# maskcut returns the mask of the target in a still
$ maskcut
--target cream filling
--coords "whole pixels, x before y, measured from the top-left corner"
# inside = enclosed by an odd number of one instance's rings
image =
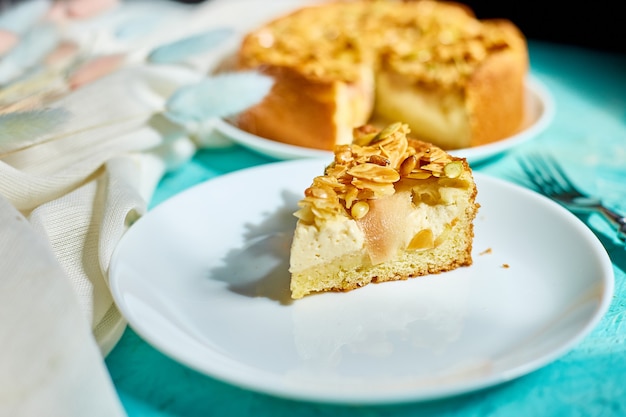
[[[374,118],[390,121],[396,121],[400,120],[408,124],[413,135],[421,140],[427,141],[445,149],[451,149],[469,146],[471,133],[469,119],[461,92],[457,91],[445,92],[425,89],[403,80],[396,74],[381,72],[376,76],[376,105]]]
[[[353,127],[360,126],[367,123],[373,111],[373,106],[375,97],[374,80],[374,74],[372,70],[369,66],[363,65],[361,67],[359,81],[351,83],[338,82],[336,88],[336,100],[337,110],[334,115],[334,124],[337,128],[335,143],[338,145],[351,143],[353,139]]]
[[[435,238],[443,233],[446,226],[461,215],[466,208],[467,190],[446,187],[439,189],[442,204],[431,205],[421,202],[415,206],[410,203],[410,191],[402,191],[380,201],[368,215],[377,216],[370,223],[371,227],[365,226],[360,222],[344,217],[328,220],[320,231],[315,225],[300,223],[295,231],[291,250],[290,272],[295,273],[319,265],[327,263],[346,255],[366,250],[374,264],[386,261],[395,257],[397,253],[405,249],[415,234],[424,229],[431,229]],[[384,232],[381,232],[380,224],[384,225]],[[379,246],[371,243],[378,240]]]
[[[292,273],[304,270],[316,265],[323,264],[350,253],[363,250],[365,242],[365,235],[358,227],[354,220],[342,217],[328,220],[320,231],[314,224],[298,223],[294,234],[290,258],[290,272]]]

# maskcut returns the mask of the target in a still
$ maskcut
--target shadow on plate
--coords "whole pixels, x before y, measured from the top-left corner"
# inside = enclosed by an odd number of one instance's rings
[[[246,230],[243,235],[244,242],[241,247],[230,250],[223,259],[223,266],[214,269],[209,272],[209,278],[227,283],[230,291],[246,297],[263,297],[287,305],[292,302],[290,289],[289,256],[293,233],[297,219],[293,214],[297,209],[297,203],[301,197],[293,193],[285,191],[282,195],[282,204],[274,210],[266,213],[266,217],[258,224],[245,224]]]

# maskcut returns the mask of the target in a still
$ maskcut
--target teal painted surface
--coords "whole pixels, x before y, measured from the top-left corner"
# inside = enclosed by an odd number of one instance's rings
[[[589,223],[607,250],[614,264],[615,280],[615,296],[608,312],[591,334],[567,354],[551,364],[528,375],[487,390],[434,402],[401,404],[388,406],[336,406],[290,401],[241,389],[202,375],[170,359],[150,346],[129,329],[105,361],[127,413],[132,417],[225,416],[356,416],[360,417],[447,416],[625,416],[626,411],[626,250],[600,219],[591,218]],[[557,105],[553,123],[537,138],[505,154],[474,167],[476,171],[522,183],[516,158],[525,153],[537,150],[554,153],[580,185],[588,191],[606,196],[612,206],[626,212],[626,57],[544,43],[530,42],[531,72],[549,88]],[[154,197],[153,206],[193,185],[222,174],[273,161],[236,146],[227,149],[202,151],[188,164],[163,179]]]

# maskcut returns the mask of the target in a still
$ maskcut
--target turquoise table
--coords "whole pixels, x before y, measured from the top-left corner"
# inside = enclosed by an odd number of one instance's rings
[[[276,398],[242,389],[200,374],[170,359],[143,341],[132,329],[128,328],[119,343],[105,360],[122,402],[129,416],[155,417],[194,416],[369,416],[626,416],[626,250],[602,221],[592,217],[588,222],[609,253],[615,271],[615,296],[608,312],[591,334],[567,354],[549,365],[523,377],[479,392],[427,403],[412,403],[388,406],[343,406],[305,403]],[[540,136],[503,155],[474,166],[476,171],[522,183],[522,177],[515,158],[525,152],[539,149],[556,153],[582,187],[593,193],[602,193],[613,207],[626,213],[626,55],[622,56],[532,41],[530,45],[532,74],[547,86],[555,100],[556,112],[552,123]],[[237,146],[225,149],[200,151],[187,165],[163,179],[154,197],[153,206],[189,187],[222,174],[274,161]]]

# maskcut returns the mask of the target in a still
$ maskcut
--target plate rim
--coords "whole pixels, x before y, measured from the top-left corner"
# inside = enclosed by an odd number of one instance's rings
[[[586,318],[585,325],[576,331],[574,336],[554,349],[531,360],[506,370],[505,374],[499,373],[486,378],[479,378],[470,385],[465,381],[435,389],[433,393],[425,390],[420,394],[403,390],[399,393],[368,397],[354,396],[346,397],[345,393],[332,396],[316,393],[308,395],[297,389],[289,389],[267,386],[247,380],[242,380],[221,371],[209,370],[182,356],[169,346],[162,346],[155,342],[143,325],[137,323],[133,317],[129,317],[119,289],[119,277],[115,273],[127,236],[133,233],[133,226],[123,235],[114,251],[109,268],[109,283],[113,299],[130,326],[145,342],[177,362],[208,376],[232,385],[282,398],[331,404],[368,404],[372,405],[397,404],[408,402],[420,402],[447,398],[488,388],[510,381],[535,371],[551,363],[571,350],[595,328],[609,309],[614,291],[614,274],[613,267],[607,252],[593,232],[578,218],[557,203],[523,186],[487,174],[474,172],[477,182],[490,182],[499,186],[507,187],[537,199],[562,215],[569,216],[570,224],[578,230],[593,249],[594,260],[598,263],[598,284],[602,284],[604,290],[600,296],[600,302],[591,316]],[[284,165],[317,164],[326,163],[327,159],[300,160],[282,161],[259,165],[212,178],[195,185],[170,198],[154,208],[134,223],[145,222],[150,213],[167,209],[178,200],[198,191],[207,184],[221,179],[228,180],[228,177],[251,175],[254,171],[279,168]]]
[[[555,101],[548,87],[534,74],[528,74],[525,81],[526,92],[531,95],[530,100],[534,100],[541,108],[541,112],[538,118],[531,124],[520,131],[506,138],[490,143],[474,147],[458,149],[447,151],[452,155],[466,158],[471,165],[481,163],[510,149],[537,137],[552,123],[555,113]],[[275,141],[255,135],[238,128],[223,119],[215,119],[215,128],[217,132],[229,140],[249,150],[267,157],[279,160],[306,159],[332,156],[332,152],[328,151],[298,146]]]

